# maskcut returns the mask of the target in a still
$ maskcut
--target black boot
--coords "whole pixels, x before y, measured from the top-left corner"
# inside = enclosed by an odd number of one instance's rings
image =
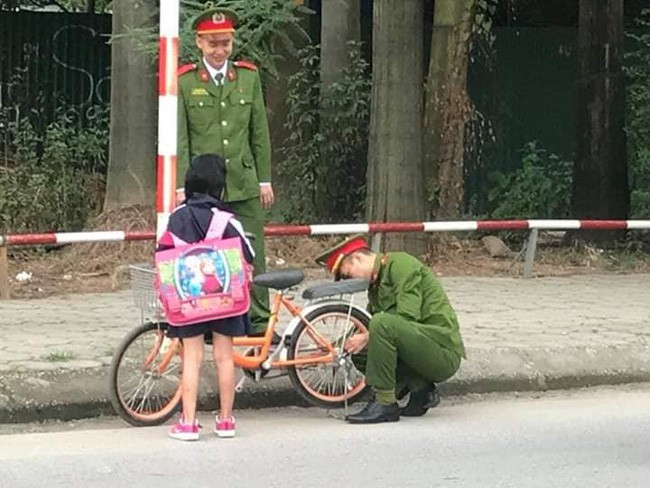
[[[357,413],[346,416],[345,420],[354,424],[366,424],[386,422],[394,422],[399,420],[400,414],[400,409],[396,403],[385,405],[373,401],[368,403],[362,410]]]
[[[409,417],[416,417],[424,415],[429,410],[427,409],[436,407],[440,402],[440,398],[438,394],[436,386],[433,384],[422,389],[412,392],[409,400],[406,406],[400,409],[400,414]]]

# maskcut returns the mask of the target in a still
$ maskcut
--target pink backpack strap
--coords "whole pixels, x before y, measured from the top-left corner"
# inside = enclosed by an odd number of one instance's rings
[[[213,215],[210,224],[209,228],[206,234],[205,239],[222,238],[228,223],[233,216],[233,214],[214,208],[212,209]]]
[[[166,246],[175,247],[186,245],[187,243],[168,230],[166,230],[161,237],[158,243]]]
[[[175,234],[171,233],[170,233],[172,237],[174,243],[174,247],[178,247],[181,246],[189,244],[185,241],[176,236]]]
[[[177,247],[182,246],[188,244],[186,242],[175,235],[175,234],[168,230],[165,230],[159,241],[162,245]],[[174,212],[187,205],[184,203],[175,208]]]

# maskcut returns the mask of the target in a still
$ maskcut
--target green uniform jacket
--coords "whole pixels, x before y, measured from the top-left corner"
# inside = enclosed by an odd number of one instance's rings
[[[223,86],[217,86],[201,62],[196,65],[182,67],[179,79],[177,187],[182,187],[190,160],[198,155],[210,153],[219,155],[226,159],[227,171],[224,201],[239,201],[259,197],[259,182],[271,182],[271,152],[269,131],[259,73],[251,63],[228,61],[228,74]]]
[[[442,346],[457,352],[465,358],[465,351],[459,329],[458,319],[441,285],[431,270],[415,257],[403,252],[395,252],[377,256],[375,265],[376,281],[370,286],[368,294],[369,302],[368,311],[374,314],[381,312],[398,315],[414,323],[414,327],[422,327],[430,337]]]

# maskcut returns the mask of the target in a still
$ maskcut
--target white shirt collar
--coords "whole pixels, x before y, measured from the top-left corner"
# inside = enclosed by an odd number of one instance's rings
[[[228,61],[226,60],[221,68],[222,69],[216,69],[209,64],[204,57],[203,62],[212,79],[216,85],[216,81],[215,77],[217,73],[221,73],[223,76],[223,81],[222,83],[226,81],[228,69]]]

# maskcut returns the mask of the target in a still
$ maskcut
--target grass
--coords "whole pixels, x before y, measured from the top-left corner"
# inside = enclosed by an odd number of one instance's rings
[[[50,352],[46,359],[51,362],[66,362],[71,360],[75,357],[73,352],[67,351],[54,351]]]

